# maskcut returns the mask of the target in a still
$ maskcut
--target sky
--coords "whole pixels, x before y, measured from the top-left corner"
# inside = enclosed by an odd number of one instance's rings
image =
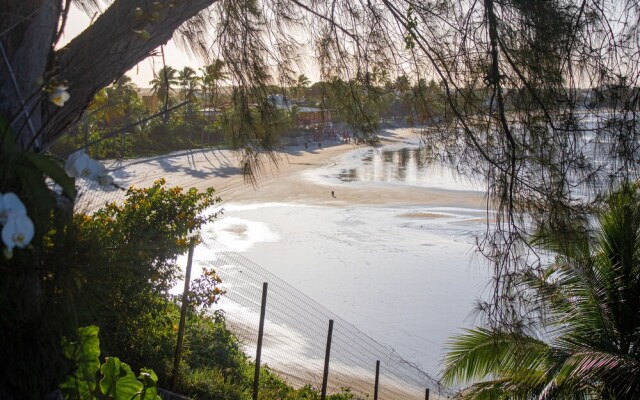
[[[149,83],[153,78],[153,71],[162,68],[162,58],[158,56],[156,57],[151,57],[143,61],[127,73],[138,87],[150,87]],[[190,66],[196,70],[202,66],[198,60],[182,51],[170,40],[164,48],[166,64],[180,70],[186,66]],[[61,41],[60,46],[63,46],[70,41],[85,29],[91,23],[91,17],[87,16],[84,12],[74,7],[70,11],[68,22]]]
[[[127,73],[138,87],[151,87],[149,83],[154,77],[153,71],[156,71],[163,67],[162,57],[158,55],[154,57],[150,57],[140,63]],[[164,51],[166,64],[176,69],[180,70],[187,66],[193,67],[196,71],[204,65],[195,57],[179,49],[171,39],[164,47]],[[91,17],[87,15],[82,11],[72,6],[64,33],[59,46],[63,46],[70,41],[88,27],[91,22]],[[315,82],[317,73],[310,72],[305,70],[301,72],[310,77]],[[311,60],[308,60],[307,65],[312,64]]]

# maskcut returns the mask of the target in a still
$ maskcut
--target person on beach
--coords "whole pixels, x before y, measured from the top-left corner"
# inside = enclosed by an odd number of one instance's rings
[[[336,198],[334,191],[331,191],[331,194],[333,198]]]

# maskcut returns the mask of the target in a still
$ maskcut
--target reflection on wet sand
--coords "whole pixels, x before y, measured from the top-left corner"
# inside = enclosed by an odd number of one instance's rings
[[[419,186],[438,187],[456,190],[476,190],[477,186],[472,179],[463,176],[458,172],[440,163],[427,163],[427,150],[419,147],[405,147],[400,149],[370,150],[357,160],[358,164],[340,168],[333,176],[343,182],[375,182],[402,183]]]

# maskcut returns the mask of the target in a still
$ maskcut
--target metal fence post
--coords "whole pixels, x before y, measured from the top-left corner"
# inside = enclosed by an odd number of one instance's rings
[[[430,390],[427,388],[425,392],[425,400],[429,400],[430,394]]]
[[[253,388],[253,400],[258,400],[259,382],[260,372],[261,356],[261,352],[263,339],[264,327],[264,323],[266,311],[266,304],[268,283],[264,281],[263,286],[261,308],[258,337],[254,377]]]
[[[333,328],[334,320],[330,320],[329,323],[328,333],[327,340],[324,366],[323,377],[322,389],[321,396],[321,400],[326,400],[326,393],[328,380],[329,366],[332,337]]]
[[[179,325],[178,335],[174,361],[173,373],[171,383],[171,391],[175,390],[179,373],[179,366],[182,349],[185,325],[186,315],[188,303],[188,298],[190,282],[190,279],[195,243],[193,239],[190,244],[186,269],[184,288],[182,299],[181,311]]]
[[[374,386],[374,400],[378,400],[378,399],[379,378],[380,362],[378,359],[376,362],[376,363],[375,385]]]

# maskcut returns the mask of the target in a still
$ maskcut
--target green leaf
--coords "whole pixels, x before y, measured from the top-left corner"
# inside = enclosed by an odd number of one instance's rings
[[[44,181],[42,173],[26,163],[23,157],[22,164],[17,167],[16,171],[21,182],[21,187],[22,191],[21,196],[24,196],[25,204],[27,200],[31,203],[29,209],[29,214],[36,227],[36,240],[45,234],[47,221],[49,221],[51,211],[55,206],[53,197],[51,192]]]
[[[24,155],[34,166],[44,174],[52,179],[56,183],[61,186],[63,190],[71,199],[75,199],[76,193],[75,184],[75,180],[67,175],[63,167],[63,166],[50,157],[45,155],[28,152],[24,153]]]
[[[126,363],[122,363],[117,357],[109,357],[101,367],[102,378],[100,382],[100,387],[101,393],[111,399],[118,400],[130,400],[141,393],[143,388],[143,384],[137,380],[130,367]]]
[[[142,368],[140,375],[138,379],[142,382],[144,386],[140,398],[142,400],[159,400],[161,399],[158,394],[157,381],[158,379],[156,374],[152,369],[148,369]]]
[[[8,125],[4,119],[0,119],[0,141],[1,145],[0,149],[0,153],[4,157],[1,157],[5,159],[9,158],[11,154],[16,152],[16,144],[15,146],[16,139],[15,135],[11,131]]]
[[[84,399],[91,398],[91,394],[95,388],[96,382],[96,373],[100,366],[99,358],[100,352],[98,333],[98,327],[94,326],[83,327],[78,329],[78,340],[75,342],[70,341],[65,337],[62,341],[62,346],[65,356],[75,364],[76,368],[72,374],[59,386],[66,399]]]

